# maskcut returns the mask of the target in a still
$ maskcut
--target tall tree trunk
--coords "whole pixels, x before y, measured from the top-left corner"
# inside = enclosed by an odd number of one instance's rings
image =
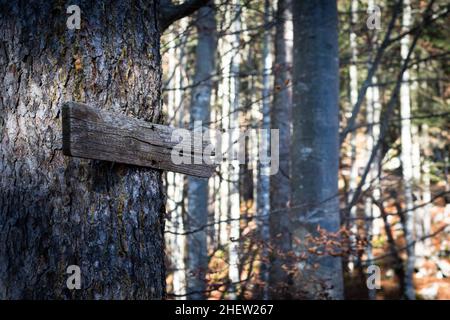
[[[173,172],[167,172],[166,177],[167,199],[167,208],[169,213],[166,228],[167,250],[170,260],[170,270],[172,273],[172,293],[178,296],[177,299],[186,299],[186,267],[185,263],[186,253],[185,214],[186,216],[184,190],[185,192],[185,175]],[[188,22],[184,19],[177,22],[170,27],[169,38],[168,42],[170,46],[168,53],[168,70],[169,84],[167,107],[168,120],[171,125],[178,127],[184,127],[185,113],[185,99],[183,89],[187,83],[185,75],[186,53],[185,51],[187,39],[187,34],[185,31]],[[176,36],[179,32],[183,36]]]
[[[402,120],[401,123],[401,154],[405,209],[405,224],[404,228],[406,243],[411,244],[414,242],[414,222],[415,216],[414,212],[413,185],[412,141],[411,132],[411,109],[409,81],[409,71],[405,69],[400,90],[400,111]],[[413,281],[415,253],[414,245],[407,245],[407,255],[405,277],[405,290],[404,294],[407,299],[415,299],[415,293]],[[402,27],[403,32],[408,31],[411,25],[411,11],[410,0],[404,0]],[[401,56],[402,60],[406,59],[409,51],[409,36],[407,35],[401,39]]]
[[[187,265],[188,292],[196,292],[188,297],[192,299],[201,299],[205,297],[204,292],[206,288],[206,273],[208,269],[207,230],[205,226],[208,222],[208,180],[193,177],[189,177],[187,194],[188,198],[188,207],[187,228],[190,232],[187,239],[188,254]],[[194,79],[194,88],[192,92],[190,116],[191,126],[198,131],[203,129],[199,125],[206,126],[209,121],[210,105],[212,88],[213,84],[212,77],[215,70],[216,29],[215,14],[211,0],[211,6],[201,8],[198,12],[196,23],[198,35],[198,40],[196,50],[196,67]]]
[[[373,264],[373,257],[372,246],[373,238],[379,235],[381,230],[381,225],[383,221],[377,203],[383,204],[381,197],[381,182],[380,178],[382,157],[381,150],[377,150],[376,155],[370,166],[368,177],[365,188],[367,195],[365,199],[364,213],[365,211],[365,231],[367,242],[365,250],[366,256],[366,266]],[[366,163],[370,161],[371,154],[380,136],[380,121],[382,108],[377,75],[372,75],[371,84],[367,89],[366,120],[368,124],[367,131],[367,140],[365,148],[365,157]],[[375,29],[371,41],[370,51],[374,53],[378,50],[378,41],[377,32]],[[368,298],[372,300],[376,300],[376,289],[368,289]],[[368,0],[368,8],[374,8],[375,4],[374,0]],[[369,54],[369,61],[375,60],[374,54]],[[370,62],[368,66],[369,71],[373,64]]]
[[[236,297],[240,280],[239,256],[240,230],[240,207],[239,184],[239,160],[235,157],[227,156],[229,177],[229,205],[230,219],[229,256],[229,279],[231,283],[230,295],[231,299]],[[230,86],[230,99],[231,105],[229,127],[229,147],[233,155],[237,155],[239,148],[238,142],[239,130],[239,96],[240,88],[239,84],[240,56],[239,50],[241,26],[240,16],[242,11],[239,0],[232,0],[234,8],[230,17],[231,25],[231,34],[228,39],[232,49],[231,51]]]
[[[365,199],[365,217],[366,221],[365,226],[366,232],[367,244],[365,249],[367,258],[367,265],[371,265],[373,262],[372,242],[374,237],[380,233],[380,225],[381,221],[380,208],[375,204],[379,202],[383,205],[381,197],[381,182],[380,178],[381,164],[381,151],[377,150],[375,158],[371,164],[367,183],[368,195]],[[366,161],[369,162],[372,151],[379,139],[380,133],[380,123],[382,104],[381,106],[380,95],[378,84],[378,77],[373,75],[371,83],[373,84],[367,89],[366,120],[369,125],[367,132]],[[371,51],[375,53],[378,49],[378,43],[377,30],[372,35]],[[376,289],[368,288],[368,298],[372,300],[376,300]],[[368,8],[374,8],[375,4],[374,0],[368,0]],[[369,54],[369,60],[374,62],[374,54]],[[368,69],[370,70],[373,64],[369,62]]]
[[[220,165],[220,175],[219,218],[219,223],[218,238],[220,246],[226,246],[229,239],[229,225],[228,221],[229,217],[229,164],[227,154],[229,146],[229,133],[231,105],[230,89],[231,75],[231,64],[232,56],[230,40],[225,37],[221,37],[219,40],[219,50],[221,75],[221,81],[218,90],[221,107],[221,115],[219,116],[221,126],[220,131],[224,133],[221,139],[221,152],[224,158]],[[225,15],[224,22],[226,26],[229,26],[231,18],[227,19],[227,15],[232,15],[228,12],[230,8],[227,8],[227,12]]]
[[[292,199],[291,224],[294,235],[299,238],[304,247],[309,234],[316,235],[318,227],[328,232],[337,232],[340,227],[340,218],[338,196],[338,174],[339,152],[338,140],[339,84],[337,3],[332,0],[324,0],[314,1],[300,0],[294,2],[294,78],[293,101],[293,137],[291,154],[292,164]],[[308,289],[308,296],[315,298],[343,299],[343,285],[341,261],[339,257],[334,257],[326,253],[322,256],[309,254],[301,272],[304,277],[303,288]]]
[[[220,239],[221,235],[220,233],[222,225],[223,224],[219,223],[221,215],[221,177],[218,173],[211,178],[213,187],[210,191],[210,197],[213,201],[211,204],[213,208],[214,215],[210,216],[210,223],[213,223],[212,232],[212,237],[209,242],[210,248],[214,252],[216,252],[221,244]],[[211,108],[212,106],[211,115],[211,125],[210,130],[217,132],[221,132],[221,109],[219,105],[218,101],[220,101],[219,92],[219,86],[215,85],[213,90]],[[211,137],[211,144],[218,145],[217,137],[214,133]],[[216,72],[218,72],[218,64],[219,58],[216,65]],[[220,52],[220,47],[218,44],[218,52]]]
[[[123,1],[106,6],[101,2],[81,1],[81,30],[69,30],[66,26],[66,7],[51,1],[1,1],[0,20],[0,70],[2,99],[0,99],[0,172],[0,299],[84,298],[89,299],[141,299],[160,298],[164,297],[165,279],[163,241],[163,226],[164,197],[161,181],[161,171],[106,162],[64,157],[61,151],[61,133],[60,106],[66,100],[76,100],[101,108],[152,121],[160,121],[161,60],[159,51],[158,2],[139,1],[133,4]],[[78,265],[81,269],[81,290],[68,290],[66,283],[68,265]]]
[[[381,165],[381,159],[380,150],[377,150],[377,156],[371,164],[366,188],[369,194],[365,199],[365,218],[366,220],[365,227],[367,242],[365,250],[367,258],[367,265],[371,265],[373,262],[373,258],[372,245],[373,237],[379,235],[379,229],[377,226],[381,217],[379,208],[372,201],[381,201],[381,189],[379,176]],[[366,151],[367,159],[369,162],[371,153],[375,145],[379,138],[380,132],[380,127],[379,125],[381,113],[381,107],[379,90],[378,85],[378,80],[375,75],[372,79],[372,85],[367,92],[367,110],[366,118],[368,125],[367,140],[366,144],[367,152]],[[369,289],[368,294],[369,299],[374,300],[376,299],[376,289]]]
[[[352,111],[354,106],[357,102],[358,96],[358,74],[357,61],[358,57],[357,36],[355,30],[358,20],[358,0],[352,0],[350,8],[350,35],[349,39],[351,54],[351,63],[349,67],[350,102],[350,109],[347,117],[352,118]],[[347,155],[350,160],[350,169],[349,184],[348,201],[353,198],[354,193],[358,185],[358,174],[359,168],[357,158],[357,151],[356,140],[357,134],[356,130],[353,130],[350,135],[350,147]],[[356,216],[357,218],[357,204],[350,209],[349,222],[348,224],[351,232],[351,245],[355,250],[356,246],[356,237],[358,230]],[[349,265],[348,263],[349,270],[353,272],[355,265],[359,265],[359,256],[352,254],[349,258]]]
[[[263,299],[268,299],[268,282],[267,247],[269,240],[269,221],[270,199],[270,164],[262,164],[260,160],[258,163],[257,210],[260,238],[263,243],[261,250],[262,263],[260,269],[260,279],[262,283],[262,295]],[[270,144],[270,100],[271,86],[270,82],[271,78],[272,61],[271,42],[271,28],[269,28],[269,20],[272,13],[272,9],[269,0],[265,0],[264,7],[264,26],[265,28],[263,40],[263,53],[262,106],[261,113],[262,119],[261,128],[259,136],[260,146],[259,145],[260,154],[264,155],[268,155]]]
[[[289,181],[290,169],[290,146],[291,124],[292,92],[292,43],[293,39],[292,20],[292,0],[279,0],[276,16],[276,28],[274,74],[274,97],[273,106],[270,114],[272,127],[279,130],[279,169],[278,173],[270,177],[270,241],[272,248],[271,261],[269,273],[270,298],[291,298],[291,293],[288,286],[292,281],[289,274],[285,268],[292,269],[287,255],[291,249],[291,233],[289,229],[289,221],[288,210],[290,195],[290,185]]]
[[[220,89],[222,101],[222,126],[224,134],[222,136],[222,152],[225,157],[221,164],[221,172],[222,176],[221,187],[220,219],[221,219],[220,237],[222,245],[228,245],[228,256],[229,260],[228,273],[228,277],[231,284],[229,289],[231,299],[236,298],[237,284],[240,278],[239,267],[239,257],[238,253],[240,232],[239,177],[239,160],[233,157],[238,149],[237,139],[239,122],[239,78],[240,56],[239,49],[241,25],[240,16],[241,9],[238,0],[231,0],[225,14],[225,26],[229,27],[229,31],[221,40],[221,57],[223,78]]]

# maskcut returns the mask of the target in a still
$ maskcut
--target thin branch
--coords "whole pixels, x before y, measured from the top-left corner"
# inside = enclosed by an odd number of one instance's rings
[[[347,210],[351,210],[351,209],[358,201],[361,194],[362,189],[365,184],[366,179],[371,167],[372,162],[375,160],[378,151],[387,133],[389,122],[390,117],[394,107],[396,103],[396,99],[398,95],[402,81],[403,75],[407,68],[413,51],[421,34],[422,34],[423,29],[418,29],[409,48],[407,56],[404,61],[401,69],[397,77],[397,82],[386,108],[380,130],[380,135],[377,142],[374,147],[372,151],[369,159],[366,165],[364,172],[358,185],[348,206]],[[430,18],[430,11],[435,0],[431,0],[428,5],[427,9],[425,11],[425,15],[423,19],[424,23],[424,26],[429,24]],[[352,125],[347,127],[347,128],[351,129],[353,125]]]
[[[397,1],[394,7],[393,14],[389,23],[387,31],[381,44],[377,51],[373,62],[372,62],[366,78],[358,94],[357,101],[353,107],[352,114],[349,120],[347,126],[343,130],[340,135],[340,143],[342,144],[345,139],[347,135],[352,129],[356,121],[356,118],[360,110],[366,94],[368,88],[372,85],[372,81],[373,77],[376,73],[378,67],[381,61],[384,52],[391,42],[390,41],[390,37],[395,25],[396,20],[399,15],[401,7],[402,1]]]
[[[443,232],[447,232],[448,227],[450,226],[449,224],[445,224],[439,228],[434,232],[419,238],[409,243],[408,244],[397,249],[397,251],[403,251],[413,246],[418,242],[421,242],[426,240],[427,239],[432,238]],[[393,254],[390,251],[389,253],[383,254],[376,257],[375,257],[369,261],[365,260],[362,262],[365,264],[369,263],[373,263],[374,261],[381,260],[385,258],[389,257]]]

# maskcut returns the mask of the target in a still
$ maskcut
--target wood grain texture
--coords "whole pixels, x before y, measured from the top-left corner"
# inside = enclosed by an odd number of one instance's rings
[[[194,143],[193,139],[186,141],[181,139],[172,141],[172,134],[176,128],[152,123],[118,114],[104,111],[84,104],[73,102],[67,102],[62,107],[63,154],[69,156],[116,162],[171,171],[204,178],[210,177],[215,172],[215,166],[206,164],[196,164],[194,160],[202,158],[204,148],[208,142]],[[190,144],[192,145],[191,164],[175,164],[171,159],[171,152],[176,145]]]

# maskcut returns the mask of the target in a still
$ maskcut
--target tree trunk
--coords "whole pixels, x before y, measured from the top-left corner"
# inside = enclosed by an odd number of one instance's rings
[[[192,177],[188,177],[188,207],[187,230],[196,231],[188,235],[188,253],[187,266],[188,292],[196,292],[188,297],[194,299],[201,299],[205,297],[204,292],[206,288],[206,273],[208,269],[207,230],[205,226],[208,222],[208,180]],[[206,126],[209,121],[211,94],[213,84],[212,77],[215,70],[216,36],[215,10],[211,7],[204,7],[199,10],[196,22],[196,26],[198,34],[198,41],[196,49],[196,67],[194,81],[195,86],[192,93],[190,116],[191,126],[196,130],[202,130],[198,125]]]
[[[261,250],[260,278],[262,285],[262,299],[268,299],[268,273],[267,256],[268,252],[267,247],[269,240],[269,221],[270,199],[270,164],[263,164],[259,160],[258,165],[257,203],[258,226],[260,238],[263,244]],[[271,78],[272,61],[271,42],[271,30],[268,25],[272,10],[269,0],[265,0],[264,7],[264,25],[263,50],[262,54],[263,56],[262,103],[261,114],[262,118],[261,129],[259,135],[260,147],[259,145],[260,154],[265,155],[269,155],[270,141],[270,100],[271,86],[270,82]]]
[[[227,36],[231,48],[230,75],[229,73],[230,89],[229,94],[230,102],[229,127],[228,134],[229,138],[227,147],[232,152],[227,155],[228,170],[229,204],[230,222],[229,251],[229,267],[228,274],[231,285],[230,290],[230,298],[236,298],[237,293],[240,280],[239,256],[240,232],[240,206],[239,183],[239,160],[235,157],[231,158],[230,154],[234,155],[238,154],[239,146],[237,142],[239,135],[239,94],[240,90],[239,83],[240,57],[239,46],[240,41],[241,23],[240,15],[242,10],[238,0],[233,0],[232,4],[234,8],[230,14],[229,19],[231,23],[231,35]]]
[[[339,86],[337,6],[336,1],[330,0],[311,1],[301,0],[294,2],[294,78],[293,101],[293,137],[291,154],[292,164],[292,199],[291,224],[294,235],[301,240],[302,252],[309,235],[317,235],[318,226],[327,232],[337,232],[340,227],[340,218],[338,196],[338,173],[339,153],[338,138]],[[308,254],[305,264],[301,264],[302,285],[307,291],[306,295],[310,298],[343,299],[342,268],[340,258],[329,255],[326,251],[323,256]],[[321,246],[320,251],[328,249]]]
[[[379,235],[379,228],[375,227],[380,224],[378,220],[381,218],[379,208],[372,201],[381,201],[381,188],[379,176],[381,165],[381,154],[379,149],[376,157],[370,166],[366,190],[368,190],[369,195],[365,199],[365,216],[366,220],[365,227],[367,242],[365,250],[367,258],[367,265],[372,265],[374,256],[373,257],[372,245],[373,237]],[[366,154],[367,158],[367,162],[369,162],[372,151],[379,138],[380,132],[380,127],[379,125],[381,113],[381,106],[378,83],[378,79],[375,75],[372,79],[372,86],[368,88],[367,95],[367,107],[366,118],[368,125],[367,139],[366,146],[367,150]],[[368,289],[368,295],[369,299],[374,300],[376,299],[376,289]]]
[[[400,90],[400,94],[401,134],[401,156],[403,180],[405,208],[405,224],[404,229],[406,244],[412,244],[414,241],[414,216],[413,181],[412,145],[411,128],[411,109],[409,81],[409,71],[405,69]],[[407,299],[415,299],[415,293],[413,279],[415,260],[415,251],[413,245],[408,245],[405,276],[405,290],[404,294]],[[408,31],[411,25],[411,8],[409,0],[404,0],[403,5],[402,31]],[[406,59],[409,51],[409,36],[407,35],[401,39],[401,56],[402,60]]]
[[[239,78],[240,56],[238,45],[240,42],[241,23],[240,16],[241,9],[238,0],[232,0],[228,5],[225,14],[225,20],[224,24],[229,27],[229,32],[221,39],[220,48],[222,76],[222,82],[219,90],[222,101],[222,130],[224,133],[222,136],[222,152],[224,159],[221,163],[220,171],[222,176],[220,196],[221,196],[220,211],[220,239],[221,245],[227,245],[229,262],[228,273],[228,278],[230,282],[230,298],[236,298],[237,284],[240,278],[239,267],[239,254],[238,250],[239,246],[240,227],[239,182],[239,160],[235,157],[236,161],[232,157],[238,149],[237,138],[239,123]]]
[[[185,190],[185,175],[173,172],[166,172],[166,178],[168,219],[166,225],[166,250],[170,259],[170,268],[168,271],[172,272],[172,282],[171,293],[175,294],[177,299],[183,300],[186,299],[186,267],[185,263],[186,251],[185,219],[186,213],[184,192]],[[186,86],[185,68],[187,57],[186,52],[187,34],[183,32],[187,25],[186,19],[182,19],[171,26],[168,33],[169,38],[168,42],[170,46],[167,57],[168,63],[168,82],[169,88],[167,96],[167,111],[170,124],[176,127],[184,127],[185,109],[185,100],[183,88]],[[182,36],[176,36],[181,32]]]
[[[358,70],[357,66],[358,52],[357,36],[355,31],[358,21],[358,0],[352,0],[350,7],[350,35],[349,39],[351,54],[351,63],[349,67],[350,110],[348,115],[349,119],[352,117],[352,111],[358,99]],[[350,166],[349,187],[348,198],[347,202],[351,201],[358,186],[358,180],[359,168],[357,158],[357,147],[356,143],[357,137],[357,131],[353,130],[350,135],[350,147],[347,155],[350,160]],[[354,205],[350,210],[348,226],[351,232],[351,246],[356,252],[356,236],[358,231],[357,220],[356,221],[358,205]],[[360,265],[360,256],[351,254],[349,258],[348,266],[350,271],[353,272],[356,265]]]
[[[288,210],[290,195],[290,185],[289,181],[290,169],[290,146],[291,124],[292,92],[291,82],[292,72],[292,43],[293,39],[292,20],[292,5],[291,0],[279,0],[276,17],[275,59],[274,68],[274,96],[273,107],[271,111],[271,126],[279,131],[279,169],[278,173],[270,177],[270,235],[272,250],[269,274],[270,298],[291,298],[289,285],[292,281],[284,267],[292,268],[287,255],[291,249],[291,234],[289,228],[289,221]]]
[[[139,1],[133,5],[123,1],[106,6],[101,2],[81,2],[81,30],[69,30],[66,26],[66,7],[50,1],[1,1],[0,20],[0,66],[2,99],[0,99],[0,172],[0,299],[56,299],[73,298],[96,299],[158,299],[164,297],[165,283],[163,240],[164,196],[161,181],[161,171],[106,162],[64,157],[61,150],[60,107],[64,101],[73,100],[152,121],[160,121],[161,62],[159,50],[158,4]],[[81,268],[81,290],[69,290],[66,285],[68,266],[76,264]]]

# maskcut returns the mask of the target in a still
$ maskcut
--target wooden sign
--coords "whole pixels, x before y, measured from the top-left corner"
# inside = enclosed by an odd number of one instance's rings
[[[73,102],[67,102],[62,107],[63,155],[92,159],[109,161],[153,168],[181,173],[204,178],[210,177],[215,171],[215,165],[202,163],[198,165],[198,161],[193,160],[197,157],[203,157],[203,151],[208,142],[195,143],[191,140],[185,141],[181,139],[173,139],[173,133],[176,128],[132,118],[119,114],[108,112],[79,103]],[[192,164],[176,164],[172,161],[171,154],[174,146],[190,142]]]

